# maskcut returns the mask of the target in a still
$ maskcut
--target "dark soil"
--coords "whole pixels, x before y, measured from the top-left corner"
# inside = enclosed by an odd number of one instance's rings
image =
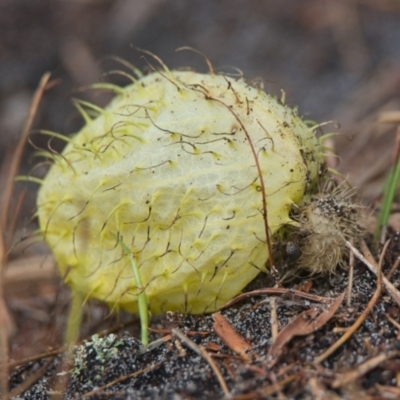
[[[376,384],[396,387],[397,382],[396,375],[400,369],[400,339],[397,333],[398,329],[388,320],[388,316],[396,320],[399,316],[399,306],[384,292],[364,323],[346,344],[320,365],[313,364],[314,360],[344,333],[335,333],[335,328],[345,328],[351,326],[366,307],[371,295],[376,291],[376,277],[361,264],[356,264],[351,306],[346,306],[345,301],[327,324],[309,336],[295,338],[284,348],[278,361],[273,368],[269,368],[268,351],[272,343],[270,297],[253,297],[221,312],[234,328],[251,346],[249,354],[251,361],[245,362],[227,347],[214,331],[212,316],[188,316],[171,313],[153,326],[160,329],[179,328],[198,344],[209,349],[223,375],[232,396],[238,399],[271,398],[282,393],[289,398],[304,399],[315,398],[315,390],[309,383],[311,378],[317,378],[327,396],[336,394],[341,398],[365,398],[384,395],[384,389],[377,389]],[[189,348],[175,336],[157,347],[139,355],[140,342],[126,332],[107,339],[94,339],[86,341],[77,351],[72,376],[65,393],[64,399],[77,399],[93,390],[99,390],[90,398],[141,399],[215,399],[222,398],[224,394],[210,366],[206,360]],[[327,306],[305,300],[293,295],[275,296],[279,326],[280,330],[302,312],[313,307],[323,310]],[[387,353],[398,351],[397,357],[388,360],[358,379],[332,392],[328,388],[339,374],[352,371],[369,359]],[[56,357],[51,363],[45,375],[18,398],[29,399],[47,399],[56,370],[60,371],[60,358]],[[345,291],[348,283],[347,272],[343,271],[332,278],[330,283],[320,279],[315,281],[312,292],[334,297]],[[11,381],[12,387],[20,383],[44,364],[45,360],[18,368]],[[106,384],[124,376],[128,377],[108,388],[100,389]],[[392,279],[393,284],[400,286],[400,272],[396,272]],[[138,377],[128,378],[134,371],[138,371]],[[152,334],[154,340],[162,336]],[[278,390],[273,386],[278,382]],[[289,382],[285,384],[285,380],[290,377]],[[262,282],[253,282],[253,286]]]

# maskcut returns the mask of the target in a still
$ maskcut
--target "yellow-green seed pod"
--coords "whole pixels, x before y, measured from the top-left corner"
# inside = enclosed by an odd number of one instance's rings
[[[279,229],[290,222],[289,212],[293,203],[299,204],[317,178],[321,157],[320,145],[313,129],[306,125],[294,110],[249,84],[242,78],[237,80],[227,76],[165,70],[148,75],[120,91],[114,100],[92,120],[82,111],[88,123],[71,140],[51,168],[40,190],[38,198],[38,213],[42,232],[54,254],[66,282],[76,291],[133,312],[137,312],[137,297],[144,289],[152,313],[170,310],[192,313],[211,312],[239,293],[261,270],[265,270],[268,257],[266,226],[272,239]],[[129,259],[119,244],[121,240],[131,251],[138,265],[143,286],[137,288]]]

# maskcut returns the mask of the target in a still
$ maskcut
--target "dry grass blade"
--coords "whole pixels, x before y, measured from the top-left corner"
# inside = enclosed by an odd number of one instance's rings
[[[362,240],[361,246],[364,256],[355,248],[348,242],[347,245],[354,253],[356,257],[362,261],[370,270],[372,272],[376,275],[378,274],[378,267],[376,263],[365,242]],[[386,289],[396,303],[400,306],[400,293],[396,287],[382,274],[382,281]]]
[[[271,347],[268,353],[268,368],[272,368],[278,360],[279,357],[285,344],[292,340],[295,336],[304,335],[308,330],[309,325],[314,321],[317,316],[319,311],[315,307],[303,312],[295,318],[282,329]]]
[[[332,384],[332,388],[338,388],[351,382],[359,378],[378,366],[385,361],[391,358],[398,356],[400,353],[399,351],[393,351],[381,354],[363,363],[357,367],[355,369],[344,374],[339,375]]]
[[[278,335],[278,336],[268,352],[268,367],[271,368],[278,360],[284,345],[290,341],[294,336],[305,336],[321,328],[336,312],[343,300],[345,293],[344,293],[338,297],[335,302],[330,305],[327,310],[321,313],[318,309],[312,308],[304,312],[299,315],[282,329]]]
[[[22,393],[32,385],[44,375],[51,362],[53,361],[53,358],[50,358],[41,368],[36,371],[30,376],[22,383],[11,391],[8,395],[11,398],[18,396]]]
[[[377,274],[377,288],[373,296],[370,300],[367,306],[362,313],[355,322],[340,339],[336,342],[322,354],[314,360],[314,364],[319,364],[332,354],[353,335],[365,320],[372,309],[374,307],[380,296],[382,288],[382,275],[381,271],[384,255],[389,244],[389,241],[387,241],[383,249],[378,267]]]
[[[17,366],[22,365],[41,360],[42,359],[57,355],[64,352],[68,349],[68,345],[63,345],[56,348],[51,349],[47,352],[36,355],[19,360],[8,362],[8,368],[13,368]],[[111,333],[113,333],[119,330],[122,330],[133,323],[129,322],[128,323],[124,323],[108,329],[102,330],[104,331],[98,333],[99,338],[104,337]],[[83,339],[83,341],[91,339],[87,337]]]
[[[383,123],[400,123],[400,111],[383,111],[385,112],[381,112],[378,117],[378,122]]]
[[[249,357],[248,352],[253,348],[250,344],[246,342],[244,338],[238,334],[223,315],[219,313],[213,314],[214,323],[213,328],[215,332],[224,343],[231,349],[236,353],[240,355],[245,362],[250,362],[251,358]]]
[[[389,316],[391,315],[386,314],[386,316],[391,323],[400,331],[400,323],[399,323],[396,321],[391,317]],[[398,338],[399,336],[399,331],[398,333]]]
[[[278,382],[271,385],[259,392],[255,392],[237,395],[231,398],[231,400],[246,400],[263,399],[268,398],[273,395],[280,391],[289,383],[295,380],[299,376],[296,374],[287,377]]]
[[[50,256],[36,255],[27,257],[19,258],[8,263],[8,267],[4,274],[4,281],[6,285],[6,290],[10,287],[19,285],[22,283],[34,284],[47,279],[53,279],[57,276],[56,271],[54,258]]]
[[[32,99],[27,118],[20,138],[12,156],[9,166],[5,188],[3,195],[3,202],[1,211],[1,219],[0,217],[2,233],[4,232],[6,226],[12,194],[14,186],[14,180],[17,173],[24,148],[32,126],[35,115],[44,92],[46,89],[47,84],[50,78],[50,73],[45,73],[40,80],[38,87]]]
[[[140,356],[144,354],[157,348],[166,342],[172,339],[172,334],[167,334],[167,335],[160,338],[152,342],[145,346],[142,346],[137,352],[137,356]]]
[[[400,258],[397,258],[397,259],[391,268],[388,274],[387,273],[387,278],[390,282],[390,280],[392,277],[392,276],[399,266],[400,264]]]
[[[382,398],[389,399],[399,399],[400,397],[400,387],[388,386],[377,384],[375,386],[379,391],[382,396]]]
[[[280,294],[287,295],[293,297],[297,296],[298,297],[317,302],[327,304],[331,304],[334,299],[330,298],[314,295],[304,292],[297,290],[283,288],[279,287],[280,288],[268,288],[256,290],[238,295],[233,299],[220,308],[222,310],[230,307],[238,302],[248,298],[256,296],[275,295]]]
[[[354,263],[355,259],[354,254],[353,252],[350,252],[349,269],[349,282],[346,295],[347,299],[346,298],[347,307],[350,307],[351,303],[352,288],[353,284],[354,270]]]
[[[86,398],[96,394],[104,394],[103,391],[108,388],[112,386],[129,378],[132,378],[138,376],[155,369],[162,365],[160,364],[162,363],[158,363],[152,365],[148,367],[124,376],[120,377],[105,385],[97,388],[91,391],[86,393],[81,396],[82,398]]]
[[[318,380],[317,377],[311,377],[308,382],[308,386],[312,395],[313,400],[340,400],[340,397],[336,395],[333,391],[328,391],[321,381]]]
[[[7,262],[7,253],[6,234],[11,201],[14,187],[14,180],[18,170],[23,150],[29,134],[37,109],[51,74],[49,73],[44,74],[32,99],[27,118],[18,143],[14,151],[10,153],[12,157],[7,159],[2,171],[3,173],[7,168],[7,175],[3,194],[1,199],[0,214],[0,302],[3,303],[0,308],[0,397],[4,400],[9,399],[7,376],[8,378],[8,367],[6,363],[8,358],[8,342],[7,321],[9,321],[7,314],[7,309],[4,303],[4,294],[3,279],[5,266]]]
[[[274,297],[271,297],[270,300],[271,318],[270,316],[271,325],[271,329],[272,343],[274,343],[279,333],[279,324],[277,312],[276,302]]]
[[[226,397],[230,397],[230,393],[226,383],[222,375],[213,359],[209,355],[203,346],[199,346],[185,335],[180,329],[174,328],[173,327],[172,332],[175,335],[190,348],[205,359],[209,364],[217,378],[223,391]]]
[[[21,360],[11,361],[13,362],[8,363],[7,367],[12,368],[17,367],[17,366],[35,362],[43,359],[49,357],[55,356],[67,350],[67,346],[62,346],[56,349],[52,350],[51,350],[45,353],[43,353],[30,357],[25,358]]]

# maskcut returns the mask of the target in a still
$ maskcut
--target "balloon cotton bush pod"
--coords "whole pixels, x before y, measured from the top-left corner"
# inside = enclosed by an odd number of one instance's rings
[[[293,222],[289,216],[292,205],[301,204],[316,185],[322,157],[321,145],[315,134],[316,126],[310,126],[299,117],[297,112],[241,78],[212,73],[202,74],[190,71],[171,71],[164,66],[162,70],[134,79],[132,84],[124,88],[112,86],[117,96],[104,110],[83,102],[76,103],[87,124],[71,138],[61,155],[52,156],[54,162],[41,187],[38,197],[38,212],[42,234],[52,250],[66,282],[77,292],[132,312],[138,309],[138,294],[145,292],[150,310],[154,313],[170,310],[188,313],[200,313],[214,311],[237,294],[261,271],[266,271],[271,242],[282,227]],[[137,264],[142,282],[138,285],[131,267],[130,257],[118,243],[128,248]]]

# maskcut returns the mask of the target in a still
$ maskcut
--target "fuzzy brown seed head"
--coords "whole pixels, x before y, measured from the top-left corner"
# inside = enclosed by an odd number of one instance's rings
[[[361,225],[360,217],[361,206],[353,202],[347,191],[344,191],[340,186],[332,191],[328,190],[314,197],[308,202],[304,203],[299,209],[298,220],[300,224],[300,234],[299,243],[302,254],[298,261],[299,267],[313,273],[335,272],[337,266],[342,264],[344,258],[347,254],[346,241],[351,240],[357,241],[364,231]]]

